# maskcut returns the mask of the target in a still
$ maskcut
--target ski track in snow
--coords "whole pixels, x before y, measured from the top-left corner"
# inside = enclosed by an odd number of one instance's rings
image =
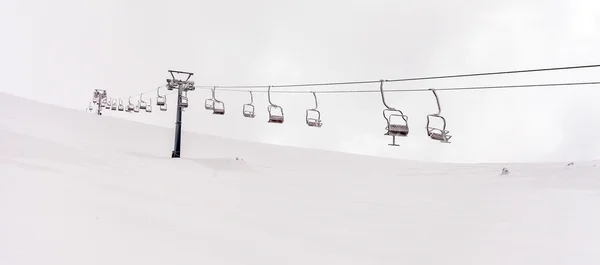
[[[170,159],[172,130],[52,106],[0,93],[0,265],[40,264],[262,264],[376,264],[545,265],[600,264],[600,213],[600,173],[595,161],[577,162],[572,167],[554,163],[508,165],[510,175],[500,176],[502,166],[491,164],[447,164],[405,161],[245,142],[185,132],[185,159]]]

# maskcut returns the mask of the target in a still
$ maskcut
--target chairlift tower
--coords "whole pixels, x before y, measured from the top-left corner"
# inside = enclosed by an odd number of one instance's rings
[[[195,91],[194,81],[189,80],[194,73],[172,70],[168,70],[172,78],[167,80],[167,89],[172,90],[177,89],[178,91],[176,123],[175,122],[176,127],[175,134],[174,149],[171,156],[173,158],[180,158],[181,150],[181,136],[182,132],[181,128],[182,124],[182,114],[183,108],[187,107],[188,105],[187,97],[185,97],[185,104],[182,104],[183,96],[184,92],[187,96],[187,91]],[[188,76],[185,80],[181,79],[176,79],[174,74],[183,74]]]
[[[102,115],[102,102],[107,100],[107,94],[106,90],[99,89],[95,89],[93,99],[97,104],[97,115]]]

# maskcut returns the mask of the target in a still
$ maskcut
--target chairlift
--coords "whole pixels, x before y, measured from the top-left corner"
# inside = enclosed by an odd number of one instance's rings
[[[110,110],[112,105],[112,98],[109,100],[108,98],[105,102],[105,109]]]
[[[251,102],[248,104],[244,104],[243,107],[243,116],[249,118],[254,118],[255,116],[255,108],[253,104],[253,96],[252,91],[249,91],[251,99]]]
[[[117,100],[115,99],[111,99],[111,110],[115,111],[116,109],[117,111]]]
[[[384,135],[388,135],[392,136],[392,141],[391,146],[398,146],[396,143],[396,136],[405,137],[409,134],[408,120],[408,116],[403,114],[403,112],[394,108],[392,108],[386,103],[384,94],[383,90],[383,86],[384,80],[380,80],[380,90],[382,98],[382,101],[386,109],[383,110],[383,115],[387,122],[386,131]]]
[[[119,99],[118,110],[119,111],[124,111],[124,107],[123,100],[121,99]]]
[[[180,102],[179,102],[181,107],[183,108],[187,108],[188,106],[188,102],[187,91],[183,91],[181,96],[180,98]]]
[[[208,110],[213,110],[214,108],[215,103],[214,98],[214,88],[211,88],[211,98],[206,99],[205,102],[205,109]]]
[[[306,110],[306,122],[308,126],[313,127],[320,127],[322,126],[321,115],[319,110],[317,110],[318,106],[317,98],[315,92],[311,92],[313,95],[315,103],[315,108]]]
[[[134,110],[132,110],[136,113],[139,113],[140,109],[140,104],[138,100],[138,105],[136,105],[134,106]]]
[[[213,111],[213,114],[222,115],[226,114],[225,113],[225,106],[224,102],[220,101],[216,99],[215,94],[216,87],[215,86],[212,90]]]
[[[435,96],[436,102],[439,112],[427,115],[427,123],[426,128],[428,136],[432,139],[439,141],[443,143],[450,143],[449,141],[452,136],[450,135],[448,130],[446,130],[446,120],[441,114],[441,106],[435,89],[430,89]],[[430,121],[432,118],[441,120],[442,124],[441,128],[433,127],[435,126],[430,126]]]
[[[152,105],[151,98],[150,98],[148,103],[145,108],[145,110],[147,113],[151,113],[152,111]]]
[[[142,98],[143,94],[140,94],[140,100],[138,101],[138,105],[140,109],[145,110],[147,105],[147,104]]]
[[[129,112],[134,111],[134,107],[135,108],[133,103],[131,101],[131,97],[129,97],[129,101],[127,102],[129,102],[127,106],[127,111]]]
[[[160,110],[163,111],[167,111],[167,105],[165,101],[165,104],[161,105],[160,106]]]
[[[268,122],[271,123],[278,123],[280,124],[284,122],[284,115],[283,108],[280,106],[276,105],[272,103],[270,94],[271,89],[271,85],[268,88],[268,101],[270,105],[267,108],[269,116],[269,118]]]
[[[157,88],[157,106],[161,106],[166,105],[166,95],[162,96],[159,93],[160,88],[161,87]]]
[[[208,110],[213,110],[214,106],[214,101],[211,99],[206,99],[205,102],[205,109]]]

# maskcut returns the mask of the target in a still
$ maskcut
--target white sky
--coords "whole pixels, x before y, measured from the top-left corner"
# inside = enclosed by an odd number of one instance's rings
[[[163,85],[170,69],[195,72],[195,83],[209,85],[270,84],[389,79],[408,77],[508,70],[600,63],[600,2],[592,0],[536,1],[384,1],[380,0],[360,1],[280,1],[271,0],[257,1],[71,1],[5,0],[0,2],[0,63],[4,84],[0,91],[80,110],[87,106],[94,88],[106,89],[111,97],[125,97]],[[600,122],[596,117],[600,109],[595,103],[600,93],[597,86],[474,91],[438,92],[449,129],[453,135],[452,144],[442,144],[428,139],[425,133],[425,115],[436,111],[434,98],[427,92],[387,94],[388,103],[409,115],[411,132],[408,138],[398,139],[399,147],[390,147],[391,137],[384,136],[385,121],[381,114],[383,107],[379,94],[318,95],[324,127],[308,128],[304,122],[304,111],[313,105],[311,94],[273,94],[273,101],[283,106],[286,116],[285,124],[267,124],[265,93],[255,93],[257,116],[253,121],[242,117],[241,107],[250,100],[247,93],[217,92],[217,97],[226,102],[226,116],[215,116],[203,109],[204,99],[210,97],[210,90],[200,90],[190,93],[190,107],[184,114],[184,130],[247,140],[418,160],[465,162],[564,161],[600,158],[600,138],[596,137]],[[386,88],[416,88],[582,81],[600,81],[600,69],[386,84]],[[161,114],[155,108],[153,115],[106,112],[104,114],[169,127],[174,127],[175,108]],[[341,87],[301,88],[305,90],[336,89],[378,89],[378,84]],[[170,106],[174,106],[175,97],[169,97]]]

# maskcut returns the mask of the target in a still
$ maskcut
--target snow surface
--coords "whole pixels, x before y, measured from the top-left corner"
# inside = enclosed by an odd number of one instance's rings
[[[245,142],[184,132],[183,159],[171,159],[173,130],[44,104],[0,93],[0,265],[33,264],[145,264],[345,264],[458,264],[462,265],[523,264],[600,264],[600,169],[594,161],[556,164],[444,164],[406,161]],[[503,166],[509,169],[510,175],[500,175]]]

